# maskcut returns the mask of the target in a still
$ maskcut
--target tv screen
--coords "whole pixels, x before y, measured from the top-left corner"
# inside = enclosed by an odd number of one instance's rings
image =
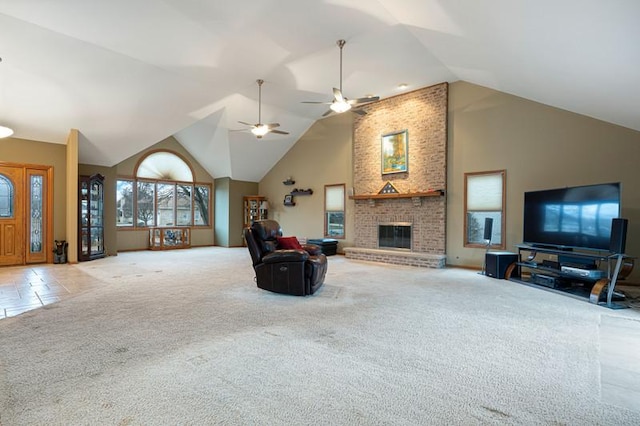
[[[609,250],[612,220],[620,216],[620,183],[602,184],[527,192],[524,195],[523,239],[526,244],[596,250]]]

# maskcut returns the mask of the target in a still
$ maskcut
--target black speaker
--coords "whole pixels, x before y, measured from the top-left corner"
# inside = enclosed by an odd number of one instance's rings
[[[506,270],[510,264],[518,261],[518,256],[516,253],[506,252],[487,252],[485,256],[486,268],[486,275],[491,277],[500,279],[504,279]]]
[[[486,240],[491,240],[492,238],[492,234],[493,218],[485,218],[484,232],[483,239]]]
[[[625,254],[626,244],[626,237],[627,231],[628,219],[620,218],[613,218],[612,223],[609,250],[614,253],[621,254]]]

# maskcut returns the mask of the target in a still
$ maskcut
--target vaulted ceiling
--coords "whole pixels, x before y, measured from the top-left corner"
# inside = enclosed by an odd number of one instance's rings
[[[327,109],[327,105],[305,104],[301,101],[330,101],[340,78],[338,39],[347,40],[343,53],[343,91],[348,98],[397,95],[399,83],[407,83],[410,90],[442,82],[464,80],[640,131],[640,2],[636,0],[489,0],[109,0],[0,0],[0,123],[14,128],[17,138],[64,144],[71,127],[81,131],[80,162],[109,167],[172,135],[214,176],[257,182]],[[289,135],[269,134],[259,140],[237,122],[258,123],[258,79],[263,79],[261,113],[263,123],[278,122]]]

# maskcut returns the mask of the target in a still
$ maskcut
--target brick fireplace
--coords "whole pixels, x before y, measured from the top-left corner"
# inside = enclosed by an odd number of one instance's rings
[[[354,118],[354,194],[351,198],[355,200],[355,230],[354,247],[345,247],[345,255],[350,258],[400,264],[440,268],[445,266],[446,161],[448,83],[443,83],[369,104],[364,108],[368,114]],[[381,136],[405,129],[408,133],[408,171],[399,173],[381,174]],[[400,250],[378,247],[378,225],[391,223],[411,223],[411,249]],[[390,194],[378,194],[389,181],[398,192]]]

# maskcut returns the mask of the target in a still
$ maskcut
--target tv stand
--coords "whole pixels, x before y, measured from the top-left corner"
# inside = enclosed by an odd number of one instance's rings
[[[505,279],[516,282],[557,292],[588,301],[595,304],[599,304],[603,291],[607,288],[606,299],[606,307],[615,309],[628,307],[613,302],[616,281],[626,278],[633,268],[634,258],[624,254],[581,251],[568,251],[562,248],[534,246],[525,244],[516,245],[518,252],[518,261],[508,267],[505,274]],[[599,265],[598,269],[576,267],[572,265],[563,267],[559,259],[569,254],[572,259],[578,259],[586,265],[593,264]]]

